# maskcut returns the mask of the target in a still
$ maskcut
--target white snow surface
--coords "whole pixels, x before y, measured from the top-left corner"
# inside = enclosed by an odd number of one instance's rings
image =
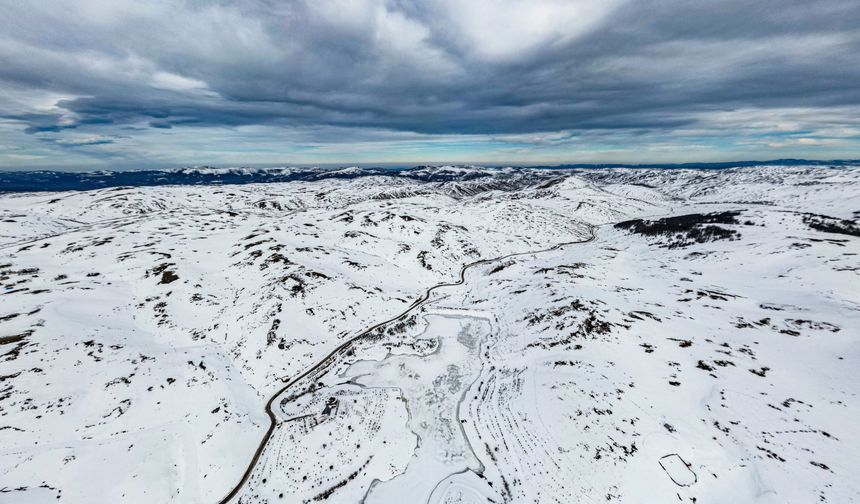
[[[425,182],[398,175],[252,185],[147,187],[0,196],[0,503],[426,502],[431,503],[535,502],[860,503],[860,288],[860,168],[791,167],[714,170],[495,170],[477,167],[426,167],[415,172],[453,176],[449,182]],[[646,226],[691,214],[692,227],[649,235],[620,222],[644,218]],[[270,399],[275,420],[270,438],[266,404]]]

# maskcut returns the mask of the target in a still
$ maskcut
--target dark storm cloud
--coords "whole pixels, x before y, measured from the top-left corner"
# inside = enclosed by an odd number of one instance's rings
[[[18,97],[0,113],[24,124],[28,133],[53,132],[94,124],[139,125],[151,127],[270,125],[288,127],[327,125],[440,134],[499,134],[598,129],[660,131],[703,124],[702,113],[749,108],[840,107],[860,105],[860,3],[852,0],[794,1],[779,0],[700,2],[686,0],[543,2],[410,2],[404,1],[307,2],[243,1],[214,3],[190,1],[154,2],[119,1],[53,2],[38,6],[11,0],[0,0],[5,15],[0,23],[0,85]],[[62,95],[51,113],[28,111],[28,91]]]

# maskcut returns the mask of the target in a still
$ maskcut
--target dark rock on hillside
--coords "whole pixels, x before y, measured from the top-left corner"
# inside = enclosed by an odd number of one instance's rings
[[[716,224],[735,225],[741,224],[737,219],[741,211],[726,211],[703,214],[690,214],[651,220],[636,219],[622,222],[615,224],[615,228],[646,236],[664,236],[670,239],[666,242],[661,242],[660,246],[670,248],[681,248],[697,243],[703,243],[721,240],[730,240],[739,239],[740,232]]]

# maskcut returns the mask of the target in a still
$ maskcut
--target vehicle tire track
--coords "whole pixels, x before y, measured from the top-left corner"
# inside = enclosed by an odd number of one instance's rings
[[[240,480],[218,504],[227,504],[235,498],[249,479],[278,424],[278,420],[272,408],[276,399],[289,389],[311,374],[331,364],[336,356],[349,348],[358,341],[368,337],[374,330],[397,320],[407,315],[427,302],[436,290],[444,288],[462,285],[465,281],[465,275],[468,270],[475,267],[516,257],[549,252],[561,249],[567,246],[592,242],[595,238],[595,226],[588,225],[589,237],[584,239],[559,243],[549,248],[512,253],[497,257],[478,260],[461,266],[457,281],[439,283],[427,289],[420,297],[401,313],[384,321],[375,324],[338,346],[317,363],[276,391],[266,403],[265,410],[270,422],[269,427],[258,445]]]

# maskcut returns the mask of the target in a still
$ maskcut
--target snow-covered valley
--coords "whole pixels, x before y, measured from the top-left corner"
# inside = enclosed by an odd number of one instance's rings
[[[251,185],[124,187],[80,192],[4,194],[0,203],[0,503],[80,502],[187,503],[368,502],[552,502],[844,503],[860,501],[856,467],[860,462],[860,288],[860,167],[757,167],[723,170],[499,170],[468,167],[426,167],[397,174]]]

